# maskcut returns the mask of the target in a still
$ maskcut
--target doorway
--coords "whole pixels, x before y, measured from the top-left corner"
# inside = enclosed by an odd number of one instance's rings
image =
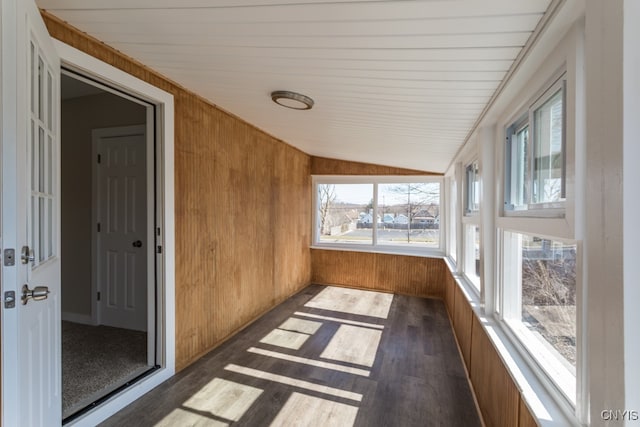
[[[61,205],[62,415],[64,421],[71,421],[157,367],[156,352],[154,241],[154,167],[153,156],[155,144],[153,123],[147,123],[149,104],[68,70],[63,70],[61,78],[61,132],[60,153]]]

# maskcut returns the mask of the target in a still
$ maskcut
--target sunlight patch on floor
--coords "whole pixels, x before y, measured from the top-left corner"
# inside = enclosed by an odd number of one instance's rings
[[[367,377],[370,375],[370,371],[368,370],[335,364],[302,357],[294,356],[287,354],[267,350],[259,348],[251,347],[246,351],[256,354],[264,355],[265,356],[293,362],[337,371]]]
[[[393,294],[389,294],[377,292],[335,287],[327,287],[305,304],[306,307],[315,308],[365,316],[375,317],[387,319],[393,298]]]
[[[157,425],[162,426],[189,425],[225,426],[229,424],[215,418],[233,421],[238,421],[254,403],[262,393],[262,389],[219,378],[214,378],[186,401],[181,407],[173,411]]]
[[[323,358],[356,364],[369,367],[373,366],[383,331],[349,325],[341,325],[336,332],[320,356]]]
[[[282,384],[333,396],[360,402],[363,398],[362,394],[352,392],[310,382],[255,369],[246,367],[239,366],[234,364],[230,364],[225,367],[225,370],[269,381],[277,382]]]
[[[153,426],[156,427],[164,427],[187,426],[196,426],[219,427],[225,427],[231,425],[228,423],[213,419],[207,416],[192,412],[192,411],[180,408],[176,408],[160,421]]]
[[[274,329],[261,339],[260,343],[268,344],[289,349],[298,350],[306,341],[310,335],[301,333],[278,329]]]
[[[320,427],[338,426],[343,427],[353,426],[357,415],[358,408],[350,405],[293,392],[270,426],[275,427],[295,426]]]

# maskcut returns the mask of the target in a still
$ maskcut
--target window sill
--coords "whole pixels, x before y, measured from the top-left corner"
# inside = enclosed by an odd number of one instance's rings
[[[501,323],[491,316],[486,315],[477,292],[471,283],[463,276],[452,271],[456,283],[468,301],[481,326],[493,345],[519,391],[523,401],[541,427],[554,427],[577,426],[581,425],[575,416],[574,409],[560,392],[554,388],[550,381],[543,381],[535,371],[531,364],[523,355],[521,350],[517,348],[505,327]],[[451,271],[451,262],[447,263]]]
[[[444,251],[438,248],[415,248],[396,247],[382,246],[360,245],[352,245],[354,246],[342,245],[314,244],[310,246],[311,249],[324,250],[341,251],[358,252],[373,253],[393,255],[412,256],[430,258],[445,258]]]
[[[508,210],[504,209],[504,217],[514,217],[537,218],[565,218],[565,209],[562,207],[553,207],[555,208],[537,209]]]

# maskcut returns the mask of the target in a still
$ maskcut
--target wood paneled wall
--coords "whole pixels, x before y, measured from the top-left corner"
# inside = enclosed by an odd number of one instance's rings
[[[535,419],[531,414],[523,400],[517,387],[476,315],[464,294],[447,268],[444,293],[445,301],[465,365],[485,424],[490,427],[530,427],[537,426]]]
[[[312,267],[312,282],[323,284],[331,284],[424,297],[444,298],[444,283],[447,272],[447,267],[442,259],[396,255],[346,251],[312,249],[311,253]]]
[[[175,102],[175,206],[176,228],[176,366],[179,371],[248,323],[308,284],[311,278],[310,250],[311,234],[311,160],[309,156],[233,116],[142,65],[44,12],[43,17],[52,36],[101,60],[173,94]]]
[[[430,175],[441,176],[441,173],[437,173],[408,169],[398,168],[386,166],[364,163],[347,161],[320,157],[311,157],[311,173],[314,175]]]

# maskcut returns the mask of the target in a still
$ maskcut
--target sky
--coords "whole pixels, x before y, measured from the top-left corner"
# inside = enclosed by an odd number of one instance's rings
[[[373,198],[373,184],[335,184],[336,202],[341,202],[359,204],[368,204]],[[393,205],[406,203],[407,197],[406,193],[399,194],[396,188],[408,185],[406,184],[379,184],[379,193],[378,200],[381,205]],[[438,186],[434,182],[433,186]],[[424,198],[422,195],[418,197]]]

